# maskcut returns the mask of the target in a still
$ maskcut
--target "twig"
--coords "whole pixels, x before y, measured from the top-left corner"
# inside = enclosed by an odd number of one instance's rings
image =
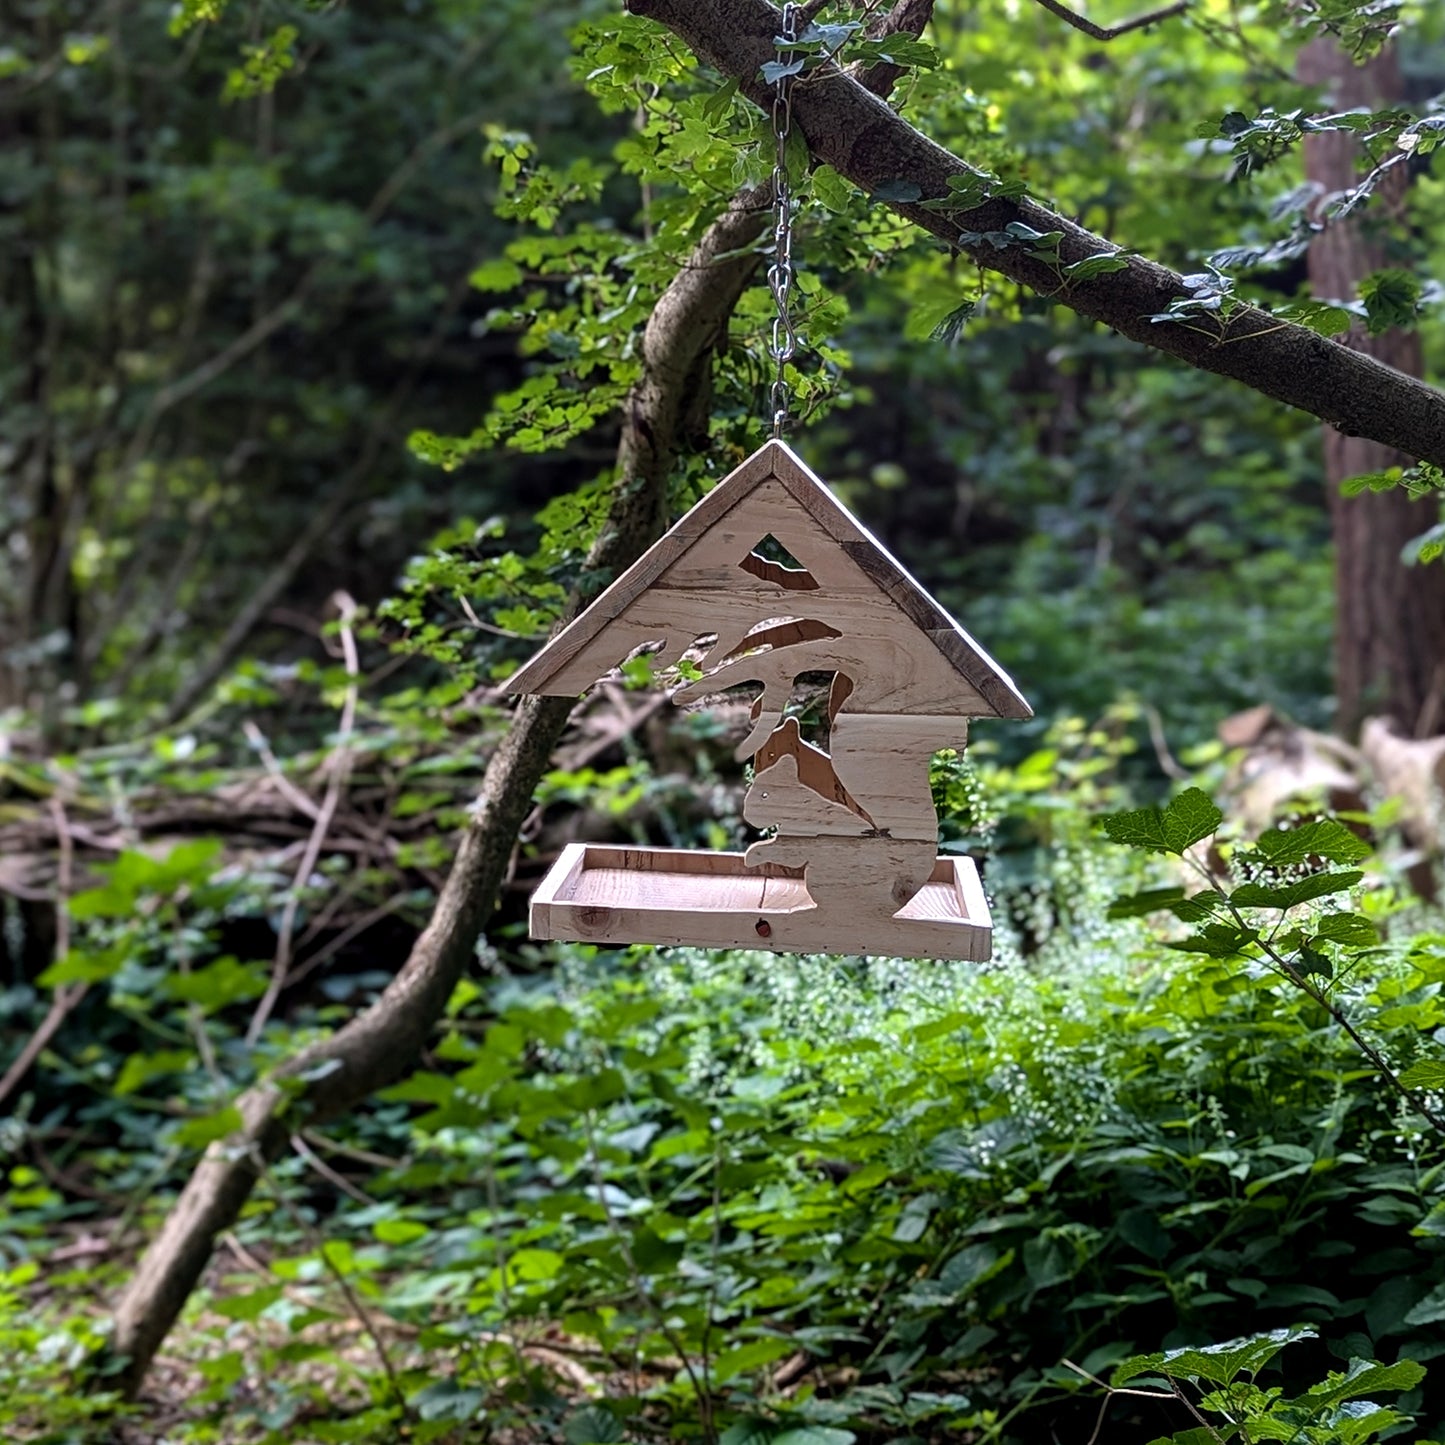
[[[290,967],[295,925],[303,888],[317,865],[329,829],[334,818],[350,768],[351,753],[348,746],[354,726],[358,698],[360,666],[352,624],[357,608],[353,598],[340,590],[332,596],[340,611],[340,630],[347,672],[350,679],[344,699],[336,744],[325,766],[330,774],[325,793],[283,911],[271,979],[247,1030],[246,1043],[255,1046],[285,985]]]
[[[317,1156],[308,1145],[300,1133],[292,1135],[290,1141],[294,1150],[321,1176],[355,1201],[367,1206],[375,1206],[378,1202]]]
[[[1170,750],[1159,710],[1152,705],[1146,705],[1144,711],[1148,726],[1151,743],[1162,771],[1168,776],[1177,781],[1186,781],[1190,775],[1177,761]]]
[[[1191,0],[1176,0],[1172,3],[1108,27],[1102,27],[1063,4],[1061,0],[1036,0],[1041,6],[1076,29],[1100,42],[1108,42],[1125,34],[1183,13],[1189,9]]]
[[[221,1071],[213,1045],[206,1030],[205,1015],[198,1003],[192,1002],[187,1005],[186,1016],[188,1025],[204,1068],[221,1097],[230,1092],[228,1083]],[[177,951],[179,972],[184,977],[190,977],[191,971],[189,955],[183,944],[178,943]],[[177,933],[182,933],[178,926]]]
[[[307,1130],[302,1132],[302,1137],[313,1146],[376,1168],[395,1169],[404,1167],[409,1161],[405,1159],[396,1159],[371,1151],[340,1143],[317,1131]]]
[[[456,596],[461,609],[472,626],[477,629],[503,638],[537,644],[545,639],[546,633],[524,634],[483,621],[478,615],[468,598],[460,591]]]
[[[340,951],[358,936],[400,908],[405,901],[403,895],[394,895],[391,899],[364,914],[349,925],[339,934],[309,957],[289,975],[288,983],[294,984],[310,974]]]
[[[1150,1391],[1113,1386],[1103,1381],[1068,1358],[1063,1358],[1061,1362],[1063,1366],[1105,1391],[1105,1397],[1101,1403],[1098,1418],[1086,1445],[1095,1445],[1099,1437],[1110,1400],[1116,1395],[1123,1395],[1167,1401],[1172,1401],[1179,1398],[1177,1391],[1166,1392]]]
[[[67,1018],[88,992],[89,984],[84,981],[58,987],[45,1017],[0,1080],[0,1106],[17,1089],[41,1054],[48,1046]],[[63,805],[58,794],[52,794],[49,800],[54,821],[59,852],[55,897],[56,927],[55,958],[58,963],[69,953],[71,938],[68,902],[73,887],[73,844]]]
[[[248,719],[242,724],[247,741],[261,759],[268,773],[276,783],[278,789],[299,812],[315,821],[320,814],[317,805],[288,778],[270,746],[268,740],[254,721]]]

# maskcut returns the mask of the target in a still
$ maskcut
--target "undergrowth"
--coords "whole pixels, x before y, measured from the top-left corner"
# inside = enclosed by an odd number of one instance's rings
[[[1417,1423],[1415,1438],[1445,1438],[1421,1365],[1445,1351],[1445,1199],[1433,1113],[1445,946],[1378,863],[1362,862],[1334,894],[1309,885],[1278,908],[1280,928],[1194,954],[1174,922],[1196,853],[1214,826],[1202,796],[1109,820],[1156,857],[1110,843],[1096,819],[1125,800],[1117,780],[1127,729],[1061,725],[1046,748],[1015,767],[940,757],[935,772],[948,846],[984,851],[1000,934],[992,966],[511,944],[459,988],[419,1070],[349,1123],[303,1134],[267,1175],[159,1367],[181,1409],[143,1399],[131,1424],[106,1416],[105,1381],[84,1378],[104,1323],[104,1297],[202,1145],[230,1129],[228,1092],[259,1060],[239,1037],[265,971],[216,953],[215,930],[245,902],[200,847],[146,865],[130,854],[74,906],[67,980],[90,979],[121,1023],[55,1050],[4,1137],[11,1159],[0,1241],[8,1272],[0,1315],[0,1423],[14,1440],[148,1439],[181,1442],[615,1440],[692,1439],[734,1445],[1111,1439],[1369,1441]],[[1221,898],[1261,899],[1333,870],[1312,850],[1365,852],[1342,827],[1262,859],[1225,840],[1204,869]],[[1258,939],[1311,951],[1311,993],[1260,956]],[[1362,1039],[1409,1088],[1394,1092],[1359,1047]]]

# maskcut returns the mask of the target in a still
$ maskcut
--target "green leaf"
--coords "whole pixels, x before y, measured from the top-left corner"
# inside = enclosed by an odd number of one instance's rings
[[[1360,297],[1365,306],[1370,334],[1377,335],[1395,327],[1414,328],[1423,288],[1420,278],[1413,273],[1399,268],[1385,268],[1370,275],[1360,284]]]
[[[1313,1328],[1296,1326],[1240,1338],[1217,1345],[1189,1347],[1133,1357],[1117,1366],[1111,1377],[1111,1384],[1117,1387],[1143,1374],[1166,1374],[1172,1377],[1225,1385],[1242,1375],[1255,1376],[1286,1344],[1319,1337]]]
[[[1207,925],[1197,933],[1182,941],[1168,944],[1169,948],[1180,952],[1201,954],[1216,958],[1232,958],[1238,956],[1257,940],[1259,935],[1257,930],[1239,927],[1231,923],[1218,922]]]
[[[238,1295],[230,1295],[212,1299],[209,1306],[212,1311],[227,1319],[250,1322],[256,1320],[264,1310],[283,1296],[284,1286],[279,1284],[260,1287]]]
[[[603,1406],[594,1404],[586,1406],[569,1415],[563,1428],[562,1439],[565,1445],[615,1445],[626,1440],[626,1433],[617,1417]]]
[[[1185,899],[1185,891],[1181,886],[1155,888],[1115,899],[1108,907],[1107,914],[1108,919],[1121,919],[1144,916],[1167,909]]]
[[[504,257],[487,260],[471,272],[469,279],[471,286],[476,290],[484,292],[506,292],[522,284],[524,277],[522,269],[514,262]]]
[[[426,1225],[414,1220],[398,1219],[380,1220],[374,1225],[372,1231],[375,1238],[382,1243],[395,1244],[407,1244],[425,1236],[430,1232]]]
[[[958,1295],[972,1289],[994,1275],[1014,1257],[1012,1249],[1002,1256],[996,1247],[987,1243],[975,1243],[965,1247],[949,1259],[939,1272],[938,1280],[941,1287],[951,1295]]]
[[[90,984],[105,981],[121,970],[130,956],[130,950],[122,943],[101,949],[85,950],[72,949],[43,972],[36,981],[43,987],[55,988],[74,983]]]
[[[1360,495],[1366,491],[1379,493],[1393,489],[1402,483],[1405,475],[1404,470],[1397,465],[1384,470],[1355,476],[1347,479],[1341,483],[1341,491],[1344,496],[1351,497]]]
[[[1303,1398],[1317,1408],[1333,1406],[1345,1401],[1384,1391],[1399,1392],[1411,1390],[1423,1379],[1426,1372],[1424,1366],[1413,1360],[1402,1360],[1389,1365],[1357,1358],[1351,1360],[1346,1372],[1331,1372],[1325,1380],[1309,1389]],[[1406,1316],[1406,1323],[1418,1323],[1410,1318],[1427,1302],[1423,1301]],[[1439,1313],[1432,1315],[1429,1323],[1445,1318],[1445,1305]],[[1434,1293],[1445,1295],[1445,1286]]]
[[[851,185],[830,165],[821,165],[812,173],[812,185],[814,198],[827,210],[834,213],[841,213],[847,209],[854,193]]]
[[[179,973],[169,974],[162,983],[162,991],[166,996],[178,1001],[196,1004],[209,1014],[237,1001],[256,998],[265,992],[268,980],[268,965],[260,962],[241,963],[233,956],[226,955],[201,969],[185,974]]]
[[[1111,840],[1122,845],[1181,856],[1189,847],[1214,833],[1223,821],[1223,814],[1201,789],[1189,787],[1162,810],[1152,807],[1104,815],[1101,823]]]
[[[1432,1090],[1445,1088],[1445,1061],[1429,1060],[1419,1060],[1409,1066],[1400,1076],[1401,1081],[1407,1088]]]
[[[1404,1318],[1404,1324],[1411,1326],[1426,1326],[1440,1323],[1445,1320],[1445,1285],[1439,1285],[1410,1309]]]
[[[1112,840],[1129,848],[1143,848],[1151,853],[1174,853],[1165,834],[1163,815],[1157,808],[1135,808],[1130,811],[1104,815],[1099,822]]]
[[[758,1369],[793,1352],[794,1346],[791,1340],[775,1336],[768,1336],[747,1341],[722,1352],[714,1361],[712,1374],[719,1383],[736,1375]]]
[[[435,1380],[411,1397],[412,1404],[423,1421],[447,1421],[459,1423],[475,1419],[486,1399],[484,1392],[476,1388],[464,1387],[455,1379]]]
[[[1064,273],[1071,281],[1084,282],[1094,279],[1099,276],[1128,269],[1129,262],[1124,254],[1115,253],[1091,256],[1065,266]]]
[[[189,1120],[180,1125],[174,1132],[174,1141],[183,1147],[203,1147],[237,1132],[244,1127],[244,1120],[238,1108],[232,1105],[208,1115]]]
[[[1346,308],[1317,300],[1306,299],[1292,302],[1275,309],[1274,314],[1280,318],[1300,324],[1322,336],[1333,337],[1348,331],[1355,318]]]
[[[1317,856],[1336,863],[1351,864],[1359,862],[1369,855],[1371,847],[1342,823],[1332,819],[1312,822],[1295,827],[1268,830],[1257,839],[1254,847],[1275,866],[1295,865]]]
[[[1314,937],[1347,946],[1363,948],[1372,946],[1379,941],[1378,929],[1370,920],[1359,913],[1343,912],[1325,915],[1313,927]]]
[[[1281,884],[1247,883],[1235,889],[1229,897],[1235,906],[1287,909],[1308,901],[1350,889],[1360,882],[1364,876],[1361,870],[1352,869],[1314,874],[1294,882]]]
[[[171,1049],[147,1054],[133,1054],[128,1057],[113,1087],[113,1092],[121,1097],[134,1093],[154,1079],[185,1071],[195,1065],[196,1059],[192,1051]]]

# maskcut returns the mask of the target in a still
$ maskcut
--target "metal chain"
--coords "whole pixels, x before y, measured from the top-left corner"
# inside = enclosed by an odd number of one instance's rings
[[[792,256],[792,196],[787,173],[787,152],[791,131],[793,74],[784,74],[776,82],[772,111],[775,146],[775,162],[772,176],[775,208],[774,255],[766,276],[778,311],[773,321],[769,351],[777,367],[770,391],[773,438],[780,439],[788,418],[789,392],[785,376],[786,366],[796,353],[798,337],[790,314],[794,272]],[[783,6],[780,42],[791,43],[797,40],[798,4],[787,3]],[[779,46],[778,58],[785,63],[792,60],[794,53]]]

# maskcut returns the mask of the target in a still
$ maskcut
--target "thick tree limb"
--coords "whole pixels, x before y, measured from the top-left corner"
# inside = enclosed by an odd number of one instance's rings
[[[472,816],[431,919],[399,974],[371,1007],[332,1036],[308,1048],[236,1101],[245,1125],[239,1134],[210,1147],[136,1269],[117,1306],[112,1352],[126,1361],[119,1387],[134,1396],[162,1342],[206,1268],[218,1236],[233,1225],[268,1161],[282,1153],[292,1135],[342,1114],[408,1072],[472,958],[489,919],[523,821],[574,704],[564,697],[525,698],[488,766]],[[704,234],[688,263],[660,296],[643,337],[643,373],[626,403],[612,507],[585,570],[612,574],[630,564],[663,529],[669,477],[680,446],[690,434],[706,436],[711,355],[761,259],[754,247],[770,221],[771,188],[740,192]],[[895,8],[921,29],[932,9],[918,0],[900,0]]]
[[[917,187],[917,201],[891,203],[893,209],[979,263],[1127,336],[1207,371],[1237,380],[1262,394],[1313,414],[1345,434],[1369,437],[1419,459],[1445,466],[1445,392],[1253,306],[1242,306],[1223,324],[1203,318],[1153,323],[1150,318],[1190,292],[1176,272],[1139,256],[1126,257],[1125,268],[1087,281],[1069,281],[1055,266],[1031,256],[1027,243],[997,248],[984,237],[1017,221],[1040,233],[1063,232],[1059,248],[1062,267],[1093,257],[1117,256],[1119,247],[1031,200],[991,200],[971,211],[946,213],[928,209],[920,202],[950,195],[949,178],[977,174],[966,162],[928,139],[836,66],[826,65],[802,77],[793,87],[793,116],[814,155],[869,193],[903,184]],[[773,58],[780,13],[766,0],[627,0],[631,13],[661,22],[759,105],[770,104],[771,91],[760,78],[760,65]]]

